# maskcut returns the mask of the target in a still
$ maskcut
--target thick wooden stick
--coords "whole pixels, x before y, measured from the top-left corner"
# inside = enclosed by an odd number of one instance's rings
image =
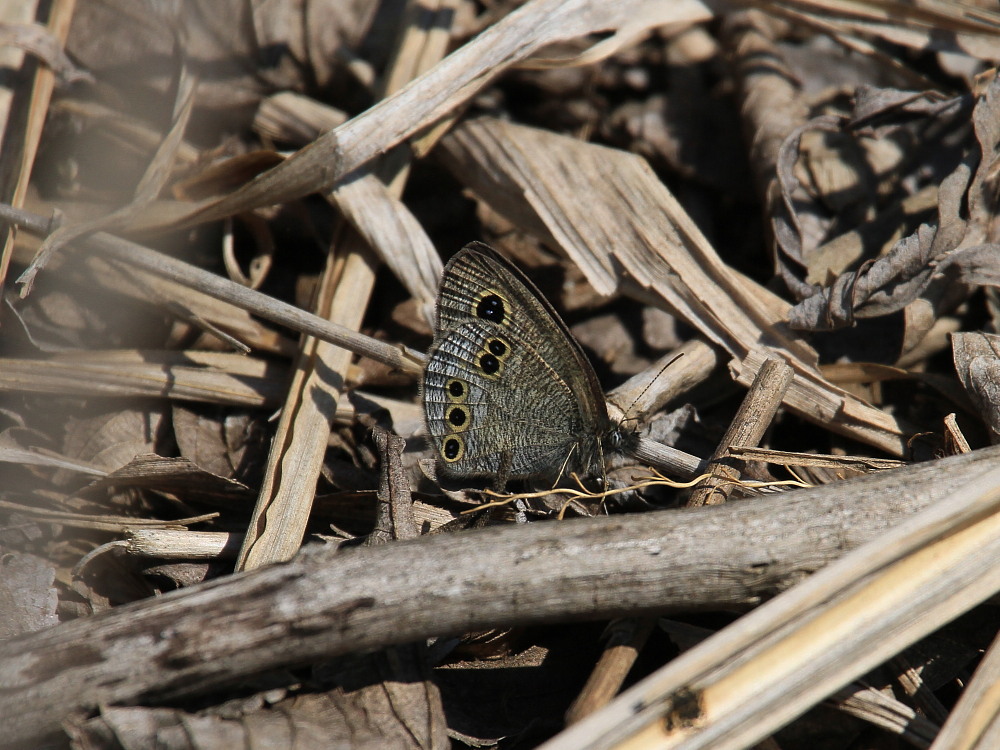
[[[32,633],[0,645],[0,716],[18,716],[6,729],[3,743],[30,746],[58,734],[62,716],[99,703],[147,702],[197,693],[267,669],[444,634],[576,618],[609,618],[679,610],[744,608],[760,602],[952,492],[956,483],[969,481],[998,465],[1000,445],[966,454],[814,489],[719,506],[478,530],[337,552],[310,548],[288,563],[222,579]]]
[[[727,500],[740,477],[743,462],[730,457],[729,451],[731,447],[757,446],[771,423],[792,381],[794,370],[781,359],[769,359],[761,366],[735,418],[723,437],[717,450],[709,462],[708,470],[713,476],[693,490],[687,506],[719,505]]]

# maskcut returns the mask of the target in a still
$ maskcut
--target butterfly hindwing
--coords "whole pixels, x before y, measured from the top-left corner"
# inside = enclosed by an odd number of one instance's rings
[[[609,428],[604,398],[590,363],[557,314],[523,274],[483,245],[475,242],[458,253],[446,266],[438,299],[438,327],[425,372],[423,395],[428,431],[444,472],[457,477],[498,476],[501,484],[508,478],[559,473],[565,467],[587,469],[600,451],[599,439]]]
[[[580,439],[595,428],[581,414],[571,384],[550,369],[538,349],[509,342],[508,331],[493,323],[469,320],[440,339],[432,350],[425,375],[424,402],[429,432],[446,473],[458,476],[487,476],[505,472],[512,477],[541,475],[558,468],[563,460],[573,452],[594,451]],[[538,373],[527,380],[523,373]]]

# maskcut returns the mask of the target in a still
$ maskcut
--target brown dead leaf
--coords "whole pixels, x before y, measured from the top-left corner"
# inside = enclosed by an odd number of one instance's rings
[[[178,404],[173,407],[172,417],[174,433],[181,455],[203,469],[219,477],[230,478],[253,474],[253,467],[260,464],[264,457],[266,431],[264,425],[251,414],[241,414],[228,410],[210,409]]]
[[[940,186],[937,224],[922,224],[916,231],[900,240],[882,257],[870,260],[857,271],[841,274],[829,288],[817,290],[789,313],[789,324],[798,329],[820,330],[852,325],[856,319],[884,316],[902,309],[921,296],[933,301],[944,299],[952,306],[959,291],[955,286],[967,280],[994,282],[1000,277],[1000,245],[983,242],[989,231],[986,195],[993,195],[985,183],[1000,153],[995,124],[1000,118],[1000,78],[995,78],[989,89],[976,105],[972,117],[976,125],[977,151],[961,162]],[[864,102],[854,121],[913,114],[907,110],[916,99],[896,93],[903,103],[899,106],[872,105],[874,97]],[[932,118],[963,117],[960,98],[918,108],[918,114]],[[785,251],[795,243],[787,224],[781,224],[778,233]],[[962,207],[968,204],[978,208],[965,220]],[[786,173],[785,182],[794,183],[794,178]],[[826,121],[822,127],[835,127],[834,122]]]
[[[125,465],[87,487],[83,494],[95,493],[108,487],[123,488],[147,488],[174,495],[181,501],[196,500],[204,502],[227,502],[238,506],[240,501],[247,501],[251,494],[249,488],[239,482],[216,475],[198,467],[185,458],[171,458],[150,454],[136,456]]]

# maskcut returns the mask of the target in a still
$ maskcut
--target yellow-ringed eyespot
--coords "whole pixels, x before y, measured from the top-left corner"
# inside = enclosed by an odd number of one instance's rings
[[[454,402],[464,402],[468,393],[467,385],[462,381],[454,378],[447,381],[445,386],[445,390],[450,400]]]
[[[501,371],[501,364],[500,360],[489,352],[484,352],[480,354],[478,361],[479,366],[483,373],[488,376],[495,376]]]
[[[510,353],[510,347],[504,340],[496,337],[486,340],[484,348],[476,355],[476,361],[482,374],[497,381],[502,373],[503,363]]]
[[[487,290],[479,298],[474,307],[474,313],[478,318],[499,324],[503,324],[507,318],[507,312],[509,308],[509,303],[504,297],[494,290]]]
[[[487,348],[492,354],[501,359],[502,359],[509,353],[509,347],[505,342],[495,337],[487,342]]]
[[[449,430],[456,433],[466,431],[471,424],[471,413],[467,406],[461,405],[452,405],[447,409],[446,418]]]
[[[446,438],[442,443],[440,452],[443,459],[447,462],[452,463],[458,461],[464,456],[465,448],[464,441],[460,437],[452,435]]]

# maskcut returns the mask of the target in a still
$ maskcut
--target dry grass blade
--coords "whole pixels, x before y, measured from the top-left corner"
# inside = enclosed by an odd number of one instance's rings
[[[345,374],[351,362],[352,352],[308,336],[302,341],[293,378],[271,448],[260,494],[237,563],[237,570],[245,570],[291,558],[299,548],[308,522],[317,480],[323,467],[327,441],[317,437],[328,434],[338,400],[346,385]],[[345,225],[337,233],[316,295],[315,308],[318,315],[349,329],[359,329],[375,283],[375,266],[361,236]],[[446,52],[440,35],[428,34],[427,29],[417,25],[417,15],[405,28],[404,40],[414,41],[407,49],[421,59],[418,74]],[[358,207],[358,213],[352,212],[357,222],[363,210],[366,182],[361,180],[340,188],[339,203]],[[405,178],[405,165],[392,164],[388,179],[396,192],[401,194]],[[438,9],[439,15],[448,22],[453,17],[453,6],[444,1]],[[409,68],[412,59],[402,54],[395,59],[395,67]],[[380,200],[375,205],[386,206],[386,200]]]
[[[626,741],[672,748],[743,748],[761,740],[812,705],[905,647],[1000,591],[1000,471],[991,471],[957,487],[949,499],[928,509],[823,570],[699,645],[623,694],[611,705],[543,746],[548,750],[621,747]]]
[[[910,707],[870,687],[852,685],[838,691],[830,701],[840,710],[900,735],[911,744],[920,748],[929,748],[939,728],[935,724],[917,713]]]
[[[131,263],[105,258],[97,251],[55,255],[47,266],[49,271],[69,283],[85,288],[161,305],[173,314],[188,320],[198,320],[205,329],[221,329],[226,336],[235,338],[244,346],[258,352],[286,353],[292,350],[292,343],[288,337],[255,319],[248,311],[228,301],[225,293],[207,293],[196,289],[199,279],[210,278],[231,289],[239,286],[187,264],[175,266],[184,282],[171,278],[154,264],[155,270],[144,270]],[[131,245],[137,255],[153,260],[158,255],[137,245]],[[15,260],[27,263],[27,253],[15,253]],[[267,307],[265,298],[258,307]]]
[[[734,455],[747,460],[761,461],[786,466],[812,466],[836,469],[843,468],[865,472],[899,468],[907,464],[898,460],[858,456],[837,456],[772,450],[748,446],[737,446],[731,450]]]
[[[700,3],[664,6],[651,0],[632,0],[607,4],[580,0],[530,0],[392,96],[326,134],[289,159],[230,196],[162,219],[169,224],[202,222],[326,190],[369,161],[451,113],[510,66],[527,58],[547,44],[626,26],[634,30],[635,18],[645,18],[650,28],[673,21],[702,21],[706,16]],[[658,6],[667,11],[653,13]]]
[[[58,250],[80,237],[97,231],[119,229],[127,226],[161,191],[170,175],[172,167],[193,109],[198,82],[198,78],[183,68],[178,83],[174,117],[171,127],[160,143],[154,156],[136,188],[134,199],[130,204],[107,215],[75,225],[61,227],[48,237],[32,262],[17,281],[22,284],[21,297],[29,294],[37,274]]]
[[[367,356],[400,370],[414,374],[422,372],[423,356],[407,349],[390,345],[318,317],[280,300],[245,287],[194,266],[109,234],[100,232],[84,240],[89,248],[125,265],[139,269],[176,282],[290,328],[329,341],[363,356]],[[45,234],[47,223],[39,217],[8,208],[0,208],[0,215],[34,232]]]
[[[330,191],[329,196],[358,233],[420,303],[427,321],[432,321],[437,287],[442,268],[440,257],[423,228],[394,190],[371,172],[363,171]],[[292,143],[307,142],[342,122],[342,116],[335,110],[302,96],[282,95],[279,101],[267,101],[258,114],[257,129],[266,128],[270,135]],[[403,148],[394,153],[398,166],[409,157]]]
[[[145,396],[255,407],[273,406],[279,401],[286,379],[285,370],[263,360],[234,355],[174,351],[156,352],[119,352],[91,352],[42,360],[0,358],[0,391],[87,395],[107,397],[132,397]]]
[[[233,304],[260,316],[301,332],[326,340],[361,355],[371,357],[392,367],[415,374],[422,371],[422,357],[413,352],[375,340],[347,327],[325,320],[279,300],[239,285],[190,265],[104,233],[100,233],[86,242],[114,259],[166,277]]]
[[[5,447],[0,449],[0,462],[15,464],[22,466],[45,466],[96,477],[101,477],[107,474],[106,470],[95,466],[87,462],[72,459],[36,448],[28,449]]]
[[[43,522],[67,525],[72,527],[109,532],[124,533],[130,529],[141,528],[168,529],[182,529],[186,526],[204,522],[217,517],[219,513],[213,513],[187,518],[166,520],[154,519],[139,519],[122,516],[100,516],[24,506],[0,500],[0,508],[16,511],[28,518],[37,519]]]
[[[301,545],[324,457],[327,441],[319,436],[328,435],[339,398],[346,384],[345,374],[351,360],[352,352],[308,336],[303,340],[293,378],[286,397],[249,529],[237,561],[237,570],[250,569],[291,558]],[[359,329],[366,305],[357,302],[367,300],[374,282],[374,267],[367,252],[353,234],[348,233],[346,241],[338,245],[345,257],[330,254],[314,309],[319,315],[346,329]]]
[[[19,208],[23,206],[57,74],[52,64],[66,57],[61,47],[65,41],[73,14],[74,0],[58,0],[48,9],[49,19],[43,41],[33,46],[48,50],[46,65],[39,65],[18,49],[5,45],[0,52],[0,60],[6,70],[19,72],[8,78],[0,92],[0,132],[3,136],[4,152],[0,167],[0,201]],[[31,26],[43,3],[24,2],[20,3],[5,3],[0,10],[0,20],[9,25],[8,30],[19,27],[33,30],[31,36],[38,39],[40,35],[37,27]],[[0,249],[0,290],[5,287],[14,248],[14,230],[7,226],[3,231],[3,245]]]
[[[951,50],[958,49],[974,56],[988,58],[994,53],[1000,32],[1000,13],[993,9],[974,4],[939,0],[922,0],[918,3],[893,2],[885,0],[781,0],[777,2],[764,2],[754,3],[782,17],[803,22],[825,22],[847,34],[878,38],[919,49]]]

